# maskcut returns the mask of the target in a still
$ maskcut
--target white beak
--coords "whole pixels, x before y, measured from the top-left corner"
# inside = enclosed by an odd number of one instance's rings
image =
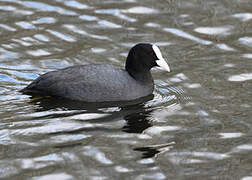
[[[152,46],[152,47],[158,59],[159,60],[156,60],[157,65],[161,67],[165,70],[169,72],[170,72],[170,68],[168,64],[166,62],[162,56],[160,49],[155,45]]]
[[[156,62],[158,65],[159,66],[163,68],[165,70],[169,72],[170,72],[170,68],[164,59],[158,59],[160,60],[156,60]]]

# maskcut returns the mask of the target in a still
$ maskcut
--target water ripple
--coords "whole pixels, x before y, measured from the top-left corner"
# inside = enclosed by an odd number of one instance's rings
[[[28,1],[22,1],[21,4],[29,8],[33,8],[40,11],[55,12],[56,12],[63,15],[77,15],[77,13],[72,11],[66,10],[62,8],[55,6],[50,5],[45,3],[40,2]]]
[[[158,13],[158,10],[152,8],[140,6],[136,6],[138,7],[133,7],[126,10],[122,10],[122,12],[126,13],[139,14],[151,14]]]
[[[44,56],[50,55],[51,53],[47,51],[42,49],[37,49],[39,50],[28,50],[27,53],[33,56],[39,57]]]
[[[122,12],[118,9],[101,9],[94,11],[99,14],[110,14],[115,16],[121,19],[131,22],[135,22],[137,20],[133,18],[131,18],[121,13]]]
[[[250,47],[252,47],[252,37],[241,37],[240,39],[239,37],[239,41],[240,43]]]
[[[88,9],[92,8],[84,4],[77,1],[71,0],[69,1],[64,1],[64,4],[67,6],[72,7],[78,9]]]
[[[204,45],[209,45],[213,43],[210,41],[204,40],[194,36],[181,30],[173,28],[164,28],[164,31],[167,32],[171,33],[180,37],[184,37],[183,38],[191,40]]]
[[[231,28],[229,27],[225,27],[225,26],[223,27],[198,27],[194,29],[196,32],[204,34],[213,35],[225,35],[229,34],[228,31],[230,31]]]
[[[106,20],[99,20],[98,23],[99,24],[102,26],[106,27],[107,28],[121,28],[122,26],[108,21]]]
[[[85,31],[81,29],[80,29],[77,27],[73,25],[69,24],[66,24],[62,26],[66,28],[67,28],[67,29],[72,31],[78,34],[84,35],[88,37],[94,38],[95,39],[106,40],[110,40],[109,38],[104,36],[92,34]]]
[[[1,7],[0,5],[0,10],[9,11],[15,11],[17,9],[15,7],[11,6],[6,6],[2,5]]]
[[[18,59],[20,55],[19,54],[12,51],[9,51],[3,48],[0,48],[0,54],[1,52],[0,57],[0,61],[8,59]]]
[[[75,38],[70,36],[57,31],[51,30],[47,29],[49,30],[45,30],[48,32],[58,38],[65,41],[70,42],[75,42],[76,41]]]
[[[99,151],[100,150],[96,148],[91,146],[87,146],[83,148],[84,152],[83,150],[83,155],[92,157],[93,158],[97,161],[102,164],[110,165],[114,163],[109,159],[107,158],[103,152]]]
[[[0,24],[0,28],[2,28],[9,31],[16,31],[16,29],[7,25],[4,24]]]
[[[249,1],[233,1],[229,3],[217,0],[209,1],[151,1],[129,0],[116,1],[60,0],[45,1],[19,0],[0,0],[0,9],[0,88],[0,179],[80,179],[84,177],[91,179],[182,179],[239,179],[246,180],[251,178],[251,142],[250,138],[251,120],[251,58],[251,23],[252,15],[249,9],[251,5]],[[21,94],[19,90],[43,73],[68,66],[92,63],[112,64],[122,68],[130,48],[140,42],[149,42],[157,44],[168,61],[173,72],[168,73],[158,69],[153,69],[152,74],[155,81],[154,95],[141,101],[115,104],[91,104],[54,98],[36,98]]]
[[[88,21],[96,21],[99,19],[97,17],[88,15],[83,15],[79,16],[80,19]]]
[[[42,34],[35,34],[34,37],[35,38],[41,41],[48,42],[51,40],[46,36]]]
[[[222,137],[219,137],[225,139],[230,138],[236,138],[240,137],[244,135],[243,133],[235,132],[233,133],[220,133],[218,134]]]
[[[36,20],[32,21],[33,24],[51,24],[56,23],[57,20],[55,18],[51,17],[42,17]]]
[[[28,22],[22,21],[18,22],[16,22],[16,26],[17,25],[22,28],[25,29],[35,29],[35,26]]]
[[[45,175],[39,176],[35,176],[31,179],[34,180],[36,179],[37,180],[55,179],[68,180],[70,180],[74,179],[74,177],[66,173],[56,173],[54,174]]]
[[[217,47],[223,50],[228,51],[237,51],[235,49],[225,44],[216,44]]]
[[[252,73],[244,73],[237,75],[233,75],[228,78],[229,81],[240,82],[245,81],[252,80]]]
[[[248,20],[252,19],[252,13],[238,13],[231,16],[239,19],[243,21],[250,21]]]

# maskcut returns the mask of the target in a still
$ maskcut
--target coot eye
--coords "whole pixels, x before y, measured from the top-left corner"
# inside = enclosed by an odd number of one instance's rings
[[[150,53],[150,56],[154,56],[154,52],[152,50]]]

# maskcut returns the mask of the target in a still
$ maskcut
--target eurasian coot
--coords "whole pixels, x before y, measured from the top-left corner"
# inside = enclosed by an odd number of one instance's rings
[[[150,70],[153,66],[159,66],[169,72],[170,70],[169,66],[163,58],[159,48],[155,45],[145,43],[141,43],[136,45],[130,50],[126,60],[125,70],[110,65],[100,64],[93,64],[74,66],[59,70],[46,73],[37,78],[33,82],[20,91],[26,94],[38,94],[44,96],[53,96],[75,100],[90,102],[122,101],[128,101],[133,100],[150,95],[153,91],[154,85]]]

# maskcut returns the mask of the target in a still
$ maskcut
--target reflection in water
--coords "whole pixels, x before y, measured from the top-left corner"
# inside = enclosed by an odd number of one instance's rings
[[[175,145],[175,142],[169,142],[171,143],[163,144],[155,145],[142,147],[134,148],[134,150],[138,151],[143,152],[142,158],[151,158],[158,155],[158,154],[163,153],[170,150],[172,147],[173,149],[173,145]]]
[[[139,148],[134,148],[134,150],[138,151],[143,152],[142,158],[151,158],[155,156],[157,154],[161,152],[156,148],[148,147],[141,147]]]
[[[37,112],[41,112],[44,114],[45,115],[40,114],[40,117],[48,118],[48,117],[52,118],[69,117],[73,120],[88,124],[89,123],[99,123],[116,121],[122,119],[126,120],[126,124],[123,128],[123,131],[130,133],[142,133],[146,129],[151,126],[151,124],[148,119],[152,111],[145,108],[145,102],[153,99],[153,95],[151,95],[137,100],[125,102],[114,102],[94,103],[90,103],[60,99],[49,97],[40,98],[32,97],[30,103],[38,105]],[[76,133],[76,131],[100,131],[113,131],[117,129],[110,129],[94,126],[95,127],[89,126],[83,128],[79,128],[72,131],[67,131],[67,133]],[[43,113],[47,111],[51,112],[49,113]],[[59,132],[62,133],[66,133],[66,132]]]
[[[41,115],[38,117],[57,119],[55,118],[69,117],[76,122],[80,122],[81,127],[77,128],[73,126],[72,130],[61,128],[57,130],[57,128],[53,131],[48,132],[48,135],[75,135],[84,132],[96,132],[100,131],[104,133],[105,132],[120,132],[121,130],[128,133],[143,133],[147,129],[153,126],[150,120],[151,114],[154,111],[145,107],[145,102],[153,99],[153,95],[148,96],[131,102],[118,102],[110,103],[112,102],[96,103],[88,103],[77,101],[73,101],[49,97],[40,99],[32,98],[30,103],[39,104],[37,111],[42,113],[46,111],[55,111],[48,114]],[[134,150],[143,152],[142,158],[150,158],[162,152],[168,151],[174,143],[167,143],[169,144],[164,144],[145,147],[134,148]],[[122,128],[115,127],[97,126],[97,124],[119,121],[123,119],[126,121]],[[69,143],[60,143],[52,147],[55,148],[62,148],[78,146],[83,146],[83,143],[78,141],[76,142],[73,141]]]
[[[141,133],[146,129],[152,126],[151,122],[150,122],[149,118],[151,114],[152,110],[146,111],[147,110],[143,110],[143,111],[135,113],[130,113],[132,114],[128,115],[125,117],[124,118],[127,122],[127,124],[123,127],[123,131],[127,132],[128,133]]]
[[[118,101],[119,102],[101,102],[97,103],[93,102],[89,102],[75,101],[66,99],[56,98],[48,96],[49,97],[42,97],[32,96],[31,95],[29,104],[30,103],[39,105],[40,108],[36,109],[40,111],[56,110],[60,109],[69,110],[80,110],[92,112],[106,112],[106,110],[113,107],[117,107],[117,109],[126,109],[132,107],[132,106],[143,107],[144,103],[153,99],[153,94],[150,95],[136,100],[122,102]]]

